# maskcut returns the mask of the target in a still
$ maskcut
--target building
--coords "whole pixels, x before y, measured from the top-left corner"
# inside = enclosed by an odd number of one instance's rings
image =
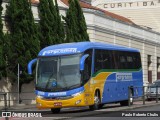
[[[130,19],[135,23],[140,26],[146,27],[155,31],[160,32],[160,24],[159,19],[160,21],[160,15],[158,11],[160,11],[160,0],[89,0],[92,5],[102,9],[105,10],[118,14]]]
[[[144,27],[142,27],[134,22],[134,21],[122,16],[105,10],[91,5],[92,4],[87,4],[92,0],[87,0],[87,2],[84,1],[84,0],[80,0],[80,4],[83,8],[86,21],[88,27],[88,31],[90,38],[91,41],[97,41],[104,42],[121,45],[129,47],[138,48],[141,52],[143,68],[143,71],[144,85],[151,83],[157,79],[160,79],[160,47],[159,49],[160,43],[160,33]],[[62,15],[63,14],[64,16],[65,12],[64,12],[68,7],[68,0],[58,0],[58,3],[60,7]],[[93,3],[97,1],[95,0],[91,1],[94,2]]]
[[[105,10],[91,5],[92,4],[89,4],[91,0],[87,1],[87,2],[83,0],[79,2],[82,8],[83,7],[84,14],[86,21],[88,29],[88,33],[90,38],[90,41],[97,41],[101,42],[115,44],[130,47],[136,48],[140,50],[142,58],[143,69],[143,73],[144,85],[151,83],[157,79],[160,79],[160,33],[144,27],[142,27],[134,22],[134,21],[130,19]],[[68,8],[68,0],[57,0],[59,5],[60,13],[65,16],[66,11]],[[37,8],[38,0],[37,1],[33,1],[32,8],[35,20],[38,22],[39,21],[38,12]],[[8,3],[4,0],[3,5],[4,10],[2,16],[3,18],[5,11],[5,7]],[[29,90],[22,86],[22,93],[23,91],[27,92],[32,90],[31,89]],[[5,91],[11,91],[10,86],[5,86]],[[30,88],[34,87],[34,82],[30,83],[32,84],[26,86],[32,86],[26,88]],[[2,83],[2,81],[0,81],[0,85],[6,85],[6,83]],[[6,30],[5,25],[4,26],[4,30]],[[15,92],[16,90],[16,84],[15,87]]]

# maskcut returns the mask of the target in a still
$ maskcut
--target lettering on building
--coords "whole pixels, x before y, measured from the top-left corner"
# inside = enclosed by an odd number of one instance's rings
[[[108,9],[117,8],[127,8],[142,7],[149,7],[160,6],[160,0],[155,0],[157,1],[145,1],[131,2],[125,2],[111,3],[104,3],[103,6],[106,10],[108,7]]]

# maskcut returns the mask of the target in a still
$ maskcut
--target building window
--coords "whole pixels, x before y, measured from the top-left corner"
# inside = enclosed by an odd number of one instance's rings
[[[151,83],[152,83],[152,69],[151,65],[152,61],[151,62],[152,56],[150,55],[147,56],[148,66],[148,82]]]
[[[160,57],[157,57],[157,79],[160,79]]]

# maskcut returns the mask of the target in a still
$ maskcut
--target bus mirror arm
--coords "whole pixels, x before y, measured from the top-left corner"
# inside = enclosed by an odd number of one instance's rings
[[[28,64],[28,74],[30,74],[31,76],[32,72],[32,66],[37,60],[38,59],[35,59],[31,60]]]
[[[85,60],[89,55],[90,54],[85,54],[85,56],[84,54],[80,60],[80,71],[81,73],[84,69],[85,64]]]
[[[83,70],[80,70],[80,74],[82,75],[83,74]]]

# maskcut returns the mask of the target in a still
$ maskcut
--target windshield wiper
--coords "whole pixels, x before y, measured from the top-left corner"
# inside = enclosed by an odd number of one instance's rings
[[[80,84],[76,84],[68,87],[66,88],[69,89],[80,87]]]
[[[47,89],[51,79],[53,77],[54,73],[52,73],[48,79],[46,84],[45,89]]]

